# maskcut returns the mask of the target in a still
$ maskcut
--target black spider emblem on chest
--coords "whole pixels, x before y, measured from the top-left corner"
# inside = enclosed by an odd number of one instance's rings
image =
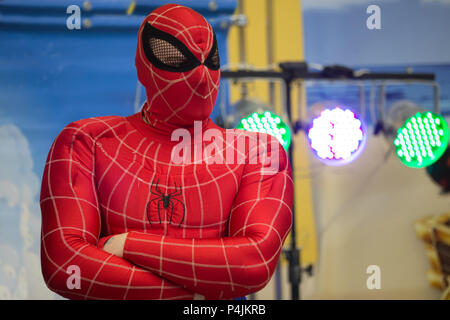
[[[152,181],[150,189],[151,194],[156,196],[149,200],[146,206],[147,217],[151,227],[152,223],[150,216],[150,207],[154,201],[157,204],[159,223],[162,224],[161,213],[162,209],[166,210],[169,209],[170,211],[170,218],[169,223],[172,223],[174,208],[176,202],[182,205],[183,211],[181,220],[178,226],[181,226],[182,222],[184,221],[186,208],[184,203],[180,200],[175,197],[182,195],[182,186],[177,186],[176,182],[174,183],[175,191],[166,194],[165,192],[161,191],[158,186],[159,182],[159,178],[156,182],[156,187],[154,181]]]

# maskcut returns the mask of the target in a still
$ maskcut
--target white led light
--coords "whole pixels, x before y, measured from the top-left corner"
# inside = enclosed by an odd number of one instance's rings
[[[312,125],[308,132],[308,136],[311,147],[315,152],[318,158],[322,160],[327,160],[329,164],[344,164],[350,162],[356,158],[364,146],[366,136],[365,131],[361,122],[350,109],[346,109],[345,111],[337,107],[331,110],[327,109],[323,110],[321,114],[312,121]],[[400,144],[402,140],[401,138],[397,143]],[[407,136],[407,132],[405,128],[405,136]]]

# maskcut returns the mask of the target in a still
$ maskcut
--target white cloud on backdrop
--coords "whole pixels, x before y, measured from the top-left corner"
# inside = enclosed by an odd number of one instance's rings
[[[46,287],[42,277],[39,256],[40,220],[40,213],[39,204],[36,199],[40,189],[39,180],[33,171],[33,163],[27,139],[16,126],[9,124],[0,126],[0,156],[2,163],[0,167],[0,299],[51,299],[56,296]]]

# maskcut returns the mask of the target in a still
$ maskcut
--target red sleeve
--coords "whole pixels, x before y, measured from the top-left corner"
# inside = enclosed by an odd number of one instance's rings
[[[234,201],[230,216],[228,237],[213,239],[179,239],[130,231],[127,237],[124,249],[124,258],[192,291],[203,295],[208,299],[216,299],[241,297],[260,290],[269,282],[276,267],[283,243],[290,229],[292,221],[293,182],[287,157],[281,145],[277,144],[279,159],[278,170],[267,175],[262,174],[264,166],[260,164],[246,165],[241,181],[241,185]]]
[[[95,140],[83,130],[83,122],[76,122],[67,126],[55,140],[50,150],[44,172],[40,200],[42,216],[41,251],[41,265],[45,282],[51,290],[67,298],[76,299],[193,299],[192,293],[148,271],[135,266],[123,259],[97,248],[101,226],[100,212],[94,176],[94,156]],[[74,268],[78,268],[80,278],[79,287],[75,278]]]

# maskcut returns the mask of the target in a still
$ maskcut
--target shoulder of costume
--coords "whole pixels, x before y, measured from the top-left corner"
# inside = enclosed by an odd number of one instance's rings
[[[104,116],[102,117],[96,117],[83,119],[72,122],[65,126],[62,132],[67,131],[65,130],[71,131],[75,130],[77,132],[85,136],[90,136],[94,140],[98,139],[105,135],[112,134],[119,135],[123,128],[127,127],[127,122],[125,117],[119,116]]]

